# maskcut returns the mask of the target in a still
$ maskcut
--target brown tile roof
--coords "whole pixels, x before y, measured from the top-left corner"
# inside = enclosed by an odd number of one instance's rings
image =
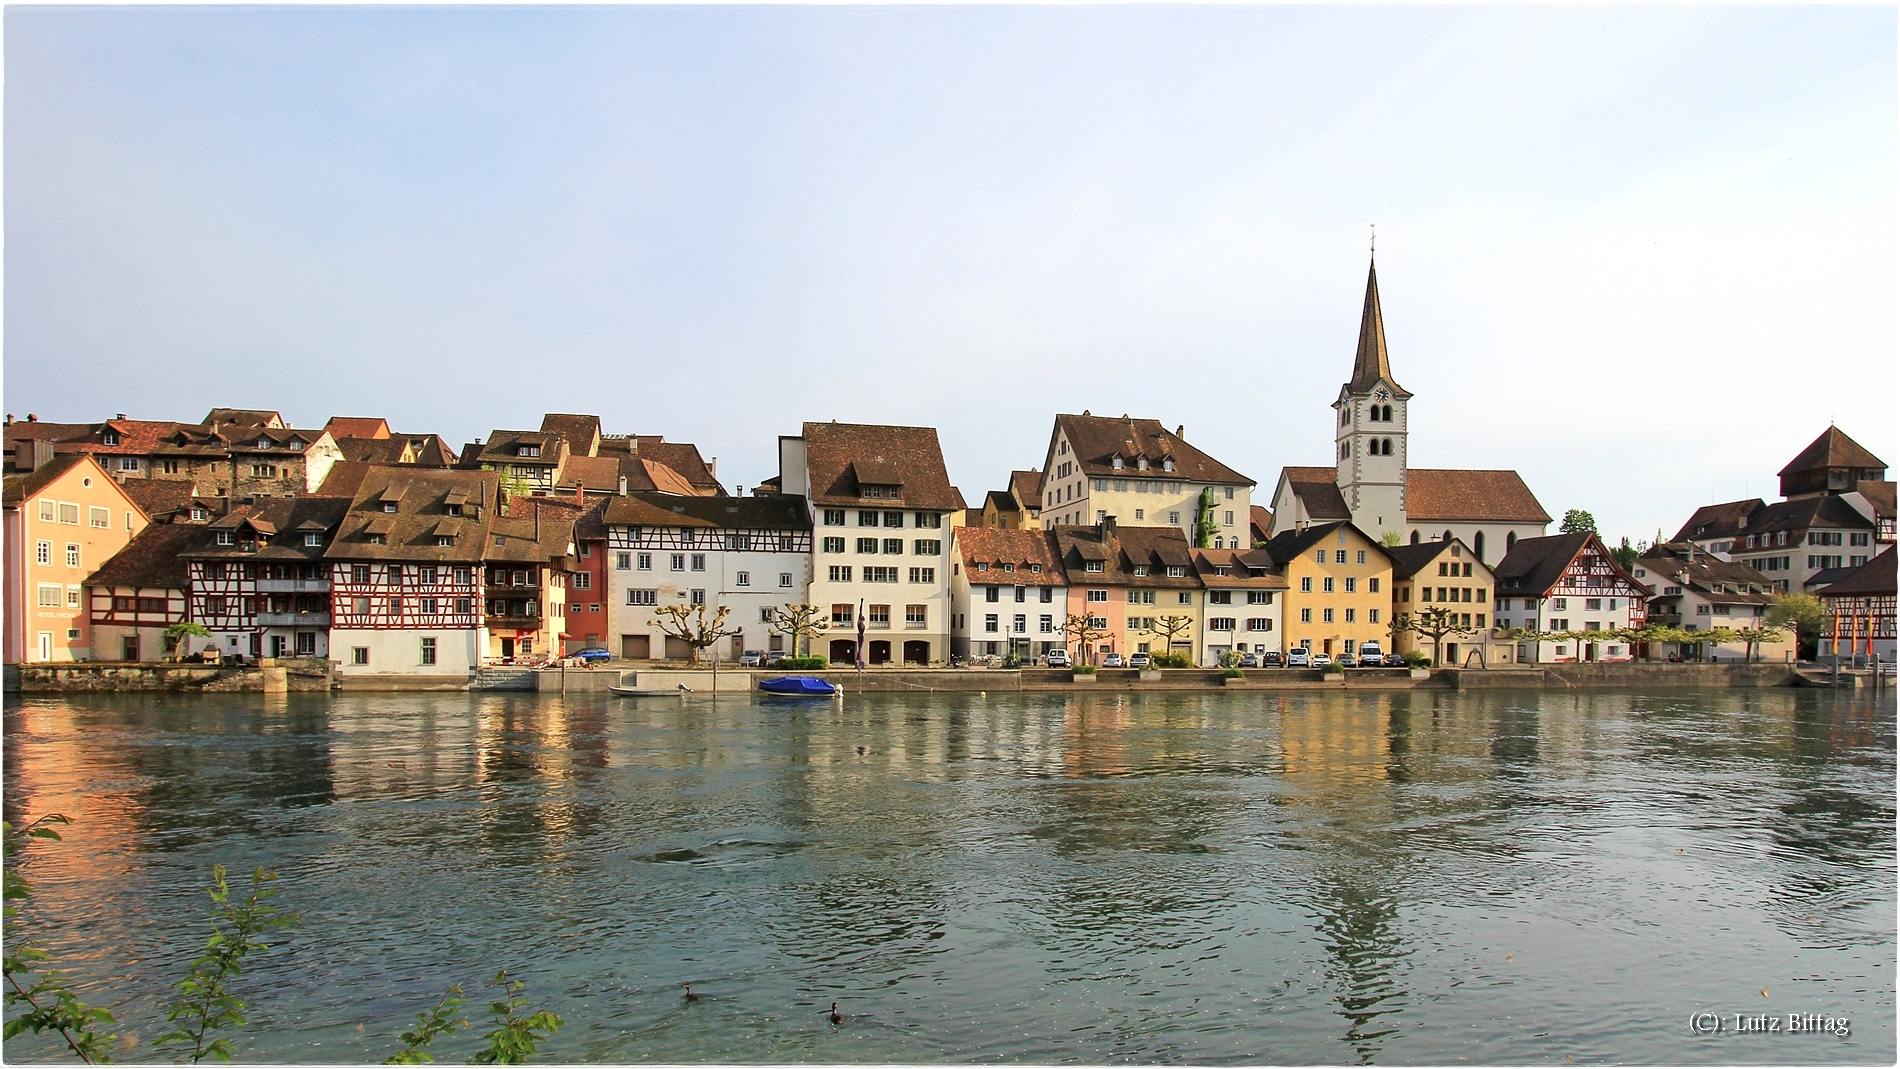
[[[379,440],[392,437],[387,420],[380,417],[351,417],[333,416],[326,423],[324,429],[341,444],[342,440],[349,438]]]
[[[618,481],[622,468],[622,459],[610,456],[595,456],[575,455],[569,457],[567,464],[563,467],[560,482],[561,488],[566,489],[578,485],[585,489],[601,493],[615,493],[618,488]]]
[[[488,437],[485,444],[471,448],[474,463],[494,463],[527,464],[559,467],[564,457],[569,454],[570,446],[566,439],[558,434],[537,431],[495,430]],[[519,456],[516,451],[518,445],[534,445],[540,447],[540,456]],[[471,459],[466,452],[463,460],[467,462]]]
[[[1250,543],[1263,543],[1269,539],[1272,521],[1272,513],[1266,506],[1255,504],[1250,506],[1249,516],[1250,528]]]
[[[630,495],[610,497],[602,515],[602,522],[611,525],[650,527],[706,527],[715,526],[710,522],[685,513],[683,509],[676,514],[669,506],[676,503],[669,499],[665,506],[645,497]]]
[[[491,471],[366,465],[349,465],[346,461],[334,467],[360,469],[347,478],[357,485],[339,533],[324,555],[335,560],[385,559],[463,563],[483,560],[485,525],[493,519],[499,476]],[[450,494],[462,495],[466,528],[451,547],[434,545],[437,523],[450,517],[447,510]],[[386,544],[373,544],[363,537],[373,524],[390,524]],[[384,491],[401,493],[397,514],[383,512]],[[336,473],[323,484],[327,493]]]
[[[1493,571],[1499,582],[1499,594],[1540,597],[1558,583],[1565,571],[1594,536],[1589,531],[1518,539]]]
[[[403,439],[387,438],[349,437],[335,440],[346,461],[386,464],[402,464],[413,463],[414,454],[408,441]]]
[[[547,563],[567,558],[568,546],[574,543],[576,522],[592,507],[577,505],[563,498],[516,497],[509,500],[508,516],[490,515],[486,518],[482,557],[484,561],[528,562]]]
[[[201,424],[234,424],[272,428],[284,427],[284,422],[279,412],[268,410],[252,410],[229,408],[212,408]]]
[[[1167,431],[1158,420],[1124,417],[1097,417],[1086,412],[1080,415],[1058,414],[1057,423],[1085,474],[1131,477],[1139,472],[1139,461],[1145,459],[1149,465],[1148,474],[1190,482],[1251,485],[1254,481],[1200,451],[1175,432]],[[1119,470],[1112,465],[1115,457],[1120,456],[1125,466]],[[1173,460],[1173,472],[1165,471],[1166,461]],[[1039,491],[1030,500],[1040,500]]]
[[[1700,506],[1683,525],[1671,541],[1684,542],[1697,538],[1712,538],[1727,537],[1745,530],[1750,516],[1765,505],[1761,499],[1757,498]]]
[[[1285,590],[1288,585],[1284,575],[1274,570],[1276,563],[1268,553],[1256,550],[1210,549],[1196,548],[1191,550],[1195,563],[1195,571],[1204,587],[1222,589],[1254,589]],[[1228,574],[1219,574],[1224,567]]]
[[[16,506],[24,500],[35,496],[46,487],[75,468],[89,463],[96,468],[98,462],[81,453],[57,457],[30,473],[7,474],[4,479],[3,501],[5,505]],[[98,469],[101,478],[106,477],[102,469]]]
[[[1743,536],[1783,530],[1797,531],[1813,527],[1852,529],[1874,529],[1875,522],[1836,495],[1824,495],[1784,501],[1764,506],[1750,514],[1748,526],[1735,533]]]
[[[1112,527],[1106,524],[1093,526],[1059,526],[1051,528],[1069,585],[1112,585],[1169,588],[1198,588],[1201,584],[1195,573],[1192,551],[1182,531],[1172,527]],[[1104,562],[1103,572],[1087,572],[1085,562],[1098,559]],[[1185,570],[1183,576],[1167,576],[1166,568],[1177,565]],[[1137,577],[1134,568],[1145,567],[1149,574]]]
[[[598,416],[578,414],[545,413],[541,427],[542,432],[559,434],[568,442],[572,455],[590,457],[598,455],[601,438],[600,420]]]
[[[938,510],[955,510],[967,507],[961,493],[949,482],[935,428],[831,423],[805,423],[803,427],[812,500],[814,504],[853,505],[866,504],[853,473],[867,469],[878,472],[885,485],[900,486],[898,500],[876,499],[875,504]]]
[[[1284,531],[1269,542],[1263,551],[1275,562],[1275,566],[1283,568],[1286,563],[1304,554],[1306,550],[1323,540],[1331,539],[1340,528],[1348,528],[1357,531],[1348,521],[1335,521],[1322,524],[1315,524],[1299,530]],[[1385,555],[1390,559],[1390,550],[1377,540],[1366,535],[1361,530],[1360,534],[1373,550]]]
[[[1816,592],[1821,598],[1883,596],[1892,597],[1896,596],[1896,549],[1891,546],[1841,580]]]
[[[186,525],[194,534],[194,543],[181,553],[189,559],[220,559],[278,561],[314,561],[323,559],[337,538],[337,532],[351,503],[345,498],[304,496],[292,498],[268,498],[251,504],[234,506],[229,513],[206,525]],[[241,531],[247,527],[262,537],[254,550],[245,550],[236,545],[218,545],[215,541],[216,532],[223,530]],[[313,547],[302,544],[305,532],[322,533],[321,544]]]
[[[1332,467],[1287,466],[1282,475],[1288,481],[1294,495],[1299,498],[1310,520],[1317,522],[1350,519],[1350,511],[1337,484],[1337,469]]]
[[[1406,515],[1408,520],[1453,521],[1486,521],[1547,524],[1552,520],[1518,474],[1511,470],[1433,469],[1407,469]]]
[[[86,580],[87,585],[95,586],[185,589],[189,582],[189,566],[180,555],[204,536],[204,527],[191,525],[154,524],[146,527]]]
[[[192,482],[152,478],[137,478],[121,481],[121,487],[155,523],[171,523],[174,517],[183,517],[177,522],[187,522],[190,509],[195,506],[202,507],[214,515],[223,508],[223,499],[195,495]]]
[[[393,432],[392,436],[408,440],[416,453],[416,463],[422,466],[439,468],[456,466],[460,457],[441,436],[433,434]]]
[[[1672,583],[1693,588],[1710,600],[1722,604],[1768,605],[1773,599],[1773,580],[1746,564],[1722,560],[1695,549],[1688,543],[1674,543],[1650,548],[1632,567],[1632,573],[1639,570],[1647,574],[1634,577],[1654,591],[1660,591],[1665,584]]]
[[[689,517],[711,526],[744,530],[795,531],[811,529],[811,520],[804,498],[794,495],[770,495],[762,497],[745,497],[654,493],[639,495],[647,503],[672,514],[671,525],[680,525],[682,519]]]
[[[726,492],[710,465],[703,458],[694,444],[666,442],[662,436],[633,435],[603,437],[601,453],[615,452],[638,456],[657,461],[681,475],[695,488],[695,492],[719,495]]]
[[[1818,469],[1846,467],[1857,468],[1885,468],[1886,464],[1831,424],[1828,429],[1793,458],[1778,474],[1783,476]]]
[[[1854,491],[1863,495],[1874,508],[1877,517],[1892,519],[1896,516],[1896,483],[1890,480],[1886,481],[1863,480],[1856,483]]]
[[[1065,580],[1053,534],[1042,529],[957,527],[953,530],[953,536],[965,574],[972,583],[1003,583],[1028,586],[1062,586]]]
[[[1039,510],[1041,501],[1040,490],[1042,475],[1041,470],[1032,468],[1028,470],[1018,470],[1010,472],[1009,491],[1022,508],[1033,512]]]
[[[1478,559],[1469,546],[1463,544],[1462,539],[1455,538],[1450,542],[1439,540],[1385,547],[1388,556],[1393,560],[1395,581],[1409,578],[1428,565],[1436,562],[1442,556],[1446,556],[1454,543],[1461,546],[1458,563],[1475,563],[1474,577],[1479,574],[1478,569],[1488,578],[1492,570]]]

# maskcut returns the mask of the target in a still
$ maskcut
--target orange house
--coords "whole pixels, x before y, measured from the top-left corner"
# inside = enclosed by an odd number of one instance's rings
[[[4,484],[5,617],[3,650],[5,663],[90,660],[91,630],[83,589],[87,577],[122,549],[151,519],[90,455],[67,455],[45,460],[34,470],[6,474]]]

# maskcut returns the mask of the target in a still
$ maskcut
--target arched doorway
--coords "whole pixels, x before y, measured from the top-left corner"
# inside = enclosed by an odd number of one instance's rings
[[[829,661],[834,664],[855,664],[856,646],[855,640],[847,639],[834,639],[830,642],[829,651]]]
[[[1411,544],[1420,544],[1422,540],[1420,531],[1415,530],[1411,533],[1410,540]]]
[[[930,642],[920,640],[910,640],[904,642],[902,650],[904,663],[909,664],[925,665],[929,663],[930,649]]]
[[[872,665],[888,664],[891,660],[891,642],[887,640],[871,640],[868,644],[867,664]]]

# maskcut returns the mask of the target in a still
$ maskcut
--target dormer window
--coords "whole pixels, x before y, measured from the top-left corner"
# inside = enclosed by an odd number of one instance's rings
[[[463,506],[458,504],[445,505],[445,511],[448,516],[459,517],[463,515]]]
[[[379,533],[371,533],[366,535],[367,544],[380,545],[386,544],[386,536]]]
[[[202,521],[207,519],[208,515],[206,509],[199,507],[193,507],[190,511],[190,516],[193,521]]]
[[[316,532],[305,532],[303,539],[303,545],[307,547],[312,547],[321,546],[323,543],[321,534]]]
[[[449,547],[453,546],[455,540],[453,536],[439,535],[434,538],[434,544],[439,547]]]
[[[271,440],[266,437],[261,437],[256,444],[256,448],[266,450],[272,448],[273,444]]]
[[[221,530],[214,533],[214,538],[215,544],[222,546],[234,545],[235,539],[233,532]]]
[[[1168,577],[1183,577],[1185,574],[1185,567],[1180,565],[1172,565],[1166,567],[1166,573]]]
[[[1013,573],[1014,567],[1013,563],[1005,562],[1001,564],[1001,571],[1008,573]]]
[[[293,451],[300,451],[305,447],[305,443],[301,439],[293,438],[286,443],[286,448]]]
[[[1146,577],[1150,571],[1146,565],[1136,565],[1133,570],[1133,574],[1137,577]]]
[[[1149,467],[1148,459],[1144,456],[1137,458],[1137,470],[1146,471]]]
[[[1028,570],[1033,574],[1040,574],[1042,567],[1040,564],[1031,563],[1033,564],[1028,565]]]
[[[120,441],[118,434],[112,431],[105,431],[102,435],[101,441],[103,445],[110,446],[117,446]]]
[[[1116,470],[1120,470],[1124,467],[1124,463],[1122,457],[1118,455],[1112,458],[1111,467]]]
[[[982,571],[987,571],[989,566],[987,562],[976,562],[973,566],[974,570],[981,572]]]
[[[1104,571],[1104,562],[1098,561],[1088,561],[1085,565],[1085,571],[1093,573],[1099,573]]]
[[[517,445],[516,455],[520,457],[539,457],[541,453],[540,445],[523,443]]]
[[[381,504],[382,512],[392,514],[398,512],[398,504],[393,501],[386,501]]]
[[[1163,460],[1163,470],[1167,472],[1173,472],[1175,469],[1175,465],[1172,458],[1168,458]]]
[[[1230,574],[1230,568],[1227,566],[1216,566],[1214,570],[1217,576],[1226,576]]]

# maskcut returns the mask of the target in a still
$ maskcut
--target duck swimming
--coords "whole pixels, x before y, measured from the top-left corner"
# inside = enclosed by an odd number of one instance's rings
[[[844,1017],[839,1013],[837,1003],[834,1001],[831,1005],[829,1016],[830,1022],[835,1025],[843,1023]]]
[[[690,983],[683,984],[684,992],[684,1001],[689,1002],[699,1001],[701,996],[694,994],[691,990]]]

